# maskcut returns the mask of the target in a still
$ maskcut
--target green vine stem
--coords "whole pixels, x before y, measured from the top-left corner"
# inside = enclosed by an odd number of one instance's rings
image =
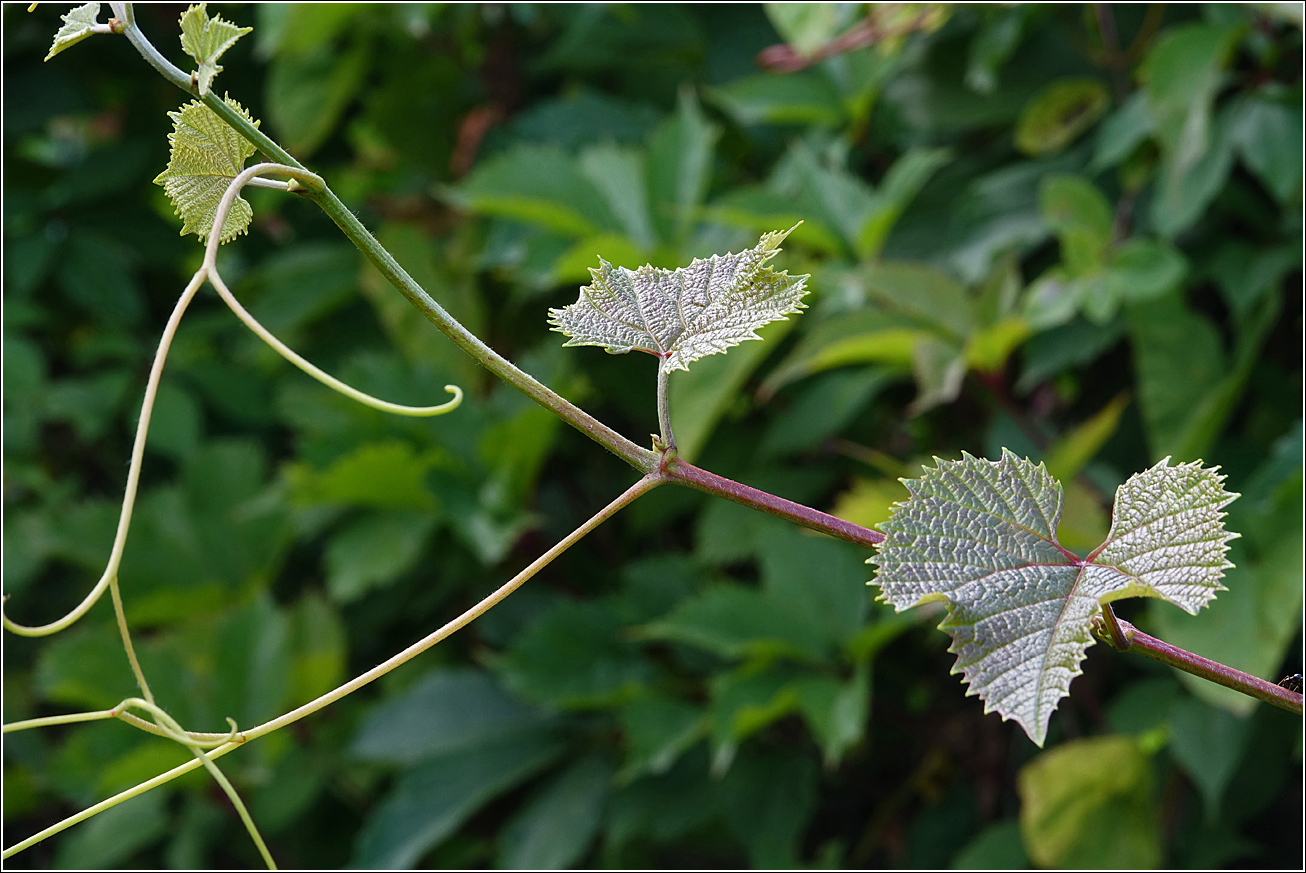
[[[152,702],[130,697],[114,709],[138,708],[145,710],[155,719],[156,723],[166,731],[169,738],[189,748],[199,764],[205,767],[214,780],[218,783],[233,805],[260,853],[268,869],[276,870],[277,866],[246,807],[233,786],[205,750],[206,742],[192,739],[167,712]],[[231,727],[230,736],[236,736],[237,730],[235,722],[228,718]]]
[[[508,361],[460,324],[421,288],[329,188],[313,198],[343,232],[368,259],[425,317],[439,328],[458,346],[497,376],[603,446],[641,472],[648,473],[656,468],[659,455],[641,447],[562,397]]]
[[[45,625],[30,627],[15,623],[2,611],[4,601],[0,601],[0,622],[6,630],[21,636],[35,637],[53,634],[75,623],[98,601],[106,589],[110,590],[117,624],[133,675],[146,700],[152,704],[153,697],[136,655],[127,624],[118,585],[118,573],[134,509],[147,437],[155,399],[170,346],[183,315],[204,281],[204,273],[202,269],[195,274],[178,299],[161,336],[148,379],[136,430],[123,502],[110,556],[101,578],[80,604],[60,619]]]
[[[397,654],[345,684],[277,718],[238,734],[233,740],[226,734],[188,733],[188,738],[228,740],[206,755],[206,760],[212,761],[238,748],[245,742],[265,735],[302,719],[366,685],[423,652],[467,625],[501,601],[586,535],[637,498],[668,480],[665,476],[656,472],[645,476],[503,585],[467,611]],[[103,811],[166,783],[205,764],[197,758],[87,808],[4,850],[0,858],[7,858]]]
[[[152,694],[138,663],[126,624],[117,578],[134,508],[147,436],[154,403],[169,349],[183,315],[204,281],[208,279],[229,307],[246,326],[286,359],[323,384],[369,407],[395,414],[418,417],[439,415],[456,409],[463,399],[462,390],[450,384],[444,388],[455,395],[453,399],[437,406],[412,407],[381,400],[358,390],[325,373],[290,349],[268,331],[244,309],[227,287],[216,267],[219,234],[211,231],[203,263],[179,298],[160,339],[148,380],[137,427],[123,503],[110,557],[101,578],[80,604],[60,619],[41,626],[23,626],[8,618],[0,601],[0,619],[5,629],[22,636],[46,636],[67,628],[80,619],[99,599],[107,588],[111,593],[121,636],[136,680],[147,700],[153,701]],[[246,169],[231,181],[215,214],[213,228],[221,228],[239,191],[258,176],[273,173],[289,176],[305,190],[319,190],[324,187],[321,178],[302,168],[264,162]]]
[[[286,359],[317,381],[362,404],[381,411],[408,417],[425,417],[441,415],[456,409],[462,403],[463,393],[456,385],[446,385],[444,390],[455,395],[452,400],[436,406],[414,407],[380,400],[329,375],[293,351],[259,323],[239,302],[227,287],[216,266],[220,234],[211,232],[201,270],[205,273],[219,295],[236,316],[254,333]],[[289,176],[309,190],[322,183],[320,177],[301,169],[274,163],[261,163],[246,169],[236,176],[229,185],[216,211],[212,225],[215,230],[224,226],[226,218],[240,190],[259,175],[274,173]]]
[[[30,719],[4,724],[2,733],[6,734],[23,730],[52,726],[111,719],[118,715],[116,706],[114,709],[76,713]]]
[[[300,192],[313,199],[384,276],[445,334],[488,369],[644,473],[644,478],[473,608],[375,668],[311,702],[249,731],[209,734],[186,732],[152,702],[126,631],[113,561],[88,599],[58,623],[28,629],[4,619],[5,628],[24,635],[43,635],[66,627],[87,611],[107,587],[112,593],[127,653],[147,699],[126,701],[151,714],[160,724],[153,724],[125,711],[123,704],[114,710],[30,720],[5,727],[5,731],[114,717],[185,744],[195,752],[196,759],[89,808],[3,851],[6,858],[99,812],[201,766],[217,771],[212,761],[245,742],[284,727],[340,699],[429,648],[483,614],[607,518],[648,490],[670,481],[725,498],[867,548],[884,540],[880,533],[697,468],[675,457],[665,377],[659,373],[658,411],[663,447],[660,455],[640,447],[561,397],[496,353],[456,321],[414,281],[326,185],[279,146],[211,93],[200,99],[276,164],[257,165],[239,183],[282,188],[282,183],[258,181],[260,173],[276,173],[293,178],[284,190]],[[1129,649],[1300,714],[1302,696],[1161,642],[1122,622],[1120,631]],[[216,243],[211,239],[205,261],[178,302],[168,326],[173,333],[182,312],[206,278],[247,326],[292,362],[334,389],[348,388],[303,360],[265,331],[233,297],[215,268]],[[135,21],[131,4],[113,3],[121,32],[163,77],[194,96],[199,92],[191,77],[167,61],[144,37]],[[115,553],[119,557],[139,474],[139,458],[149,415],[148,406],[142,412]],[[273,862],[230,784],[218,770],[214,775],[237,807],[269,864]],[[146,391],[151,403],[171,335],[165,330]],[[201,746],[220,743],[210,754]]]
[[[660,440],[659,449],[664,452],[668,451],[675,453],[677,448],[671,424],[669,397],[669,372],[664,370],[660,358],[657,376],[657,407],[659,424]]]
[[[657,467],[658,455],[639,446],[568,401],[501,356],[463,326],[432,298],[398,263],[319,177],[312,176],[315,184],[305,185],[307,196],[311,197],[375,267],[428,319],[457,345],[490,371],[642,472],[647,474]],[[189,94],[199,96],[191,77],[166,60],[141,32],[135,21],[131,3],[112,3],[115,15],[125,23],[123,33],[142,56],[166,79]],[[304,171],[304,167],[283,149],[214,94],[210,93],[200,99],[231,127],[269,157],[283,165]]]

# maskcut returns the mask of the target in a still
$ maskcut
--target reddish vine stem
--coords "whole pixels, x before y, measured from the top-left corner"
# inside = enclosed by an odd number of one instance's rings
[[[736,502],[859,546],[871,547],[884,541],[884,534],[809,507],[737,482],[697,467],[678,458],[673,458],[663,464],[663,472],[668,480]]]
[[[1122,651],[1132,651],[1183,671],[1235,690],[1299,715],[1303,715],[1303,695],[1267,681],[1179,648],[1139,630],[1128,622],[1111,616],[1118,624],[1124,643],[1123,647],[1112,645]],[[1106,607],[1103,615],[1111,611]]]

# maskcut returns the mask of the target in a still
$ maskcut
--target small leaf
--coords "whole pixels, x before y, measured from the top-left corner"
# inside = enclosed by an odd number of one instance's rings
[[[565,346],[597,345],[616,355],[636,349],[658,356],[662,371],[687,370],[689,363],[708,355],[723,352],[745,340],[758,339],[757,328],[803,309],[805,275],[791,278],[786,272],[776,273],[766,264],[791,230],[766,234],[755,248],[740,253],[695,260],[687,267],[671,271],[646,265],[635,271],[612,266],[600,258],[600,268],[591,270],[594,285],[582,287],[578,302],[549,312],[552,328],[570,337]]]
[[[206,11],[206,3],[200,3],[189,8],[180,18],[182,34],[180,38],[183,50],[197,62],[198,67],[193,75],[201,97],[208,95],[213,78],[224,68],[216,62],[239,38],[252,31],[251,27],[241,28],[216,16],[210,20]]]
[[[244,163],[256,149],[200,101],[193,101],[176,112],[168,113],[174,122],[174,131],[169,136],[171,151],[168,168],[154,179],[154,183],[163,186],[183,222],[182,235],[193,232],[203,240],[209,235],[220,201],[230,183],[243,169]],[[253,216],[252,209],[243,198],[237,197],[224,222],[220,239],[225,243],[246,230]],[[258,123],[232,98],[226,97],[225,102],[257,127]]]
[[[1051,83],[1032,97],[1023,109],[1015,131],[1015,145],[1024,153],[1036,156],[1056,154],[1095,124],[1109,107],[1109,97],[1106,87],[1093,78],[1078,77],[1061,79]]]
[[[1237,496],[1222,490],[1223,477],[1197,462],[1170,467],[1167,459],[1128,480],[1117,492],[1112,526],[1105,543],[1083,560],[1059,545],[1055,533],[1063,508],[1062,488],[1043,467],[1004,451],[1002,461],[992,462],[966,455],[962,461],[940,461],[919,480],[903,480],[912,495],[882,527],[887,536],[874,559],[882,598],[901,611],[924,602],[946,601],[949,613],[940,627],[952,635],[958,660],[954,668],[986,703],[985,709],[1019,722],[1034,742],[1042,746],[1050,714],[1067,691],[1093,638],[1089,626],[1103,603],[1129,596],[1160,597],[1194,614],[1220,590],[1228,541],[1237,535],[1224,532],[1222,508]]]
[[[65,22],[59,30],[44,61],[48,61],[57,54],[97,32],[95,28],[104,26],[97,21],[101,6],[100,2],[89,2],[71,10],[61,18]]]

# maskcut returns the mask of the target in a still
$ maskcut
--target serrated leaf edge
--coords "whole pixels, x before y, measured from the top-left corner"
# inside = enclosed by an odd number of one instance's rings
[[[1219,467],[1204,468],[1202,460],[1172,465],[1169,455],[1150,468],[1133,476],[1118,488],[1113,506],[1113,524],[1106,540],[1087,557],[1081,559],[1065,550],[1056,539],[1055,533],[1065,503],[1061,483],[1052,477],[1057,495],[1057,508],[1048,525],[1054,536],[1050,539],[1035,531],[1025,528],[1030,534],[1046,541],[1066,554],[1069,559],[1064,566],[1076,568],[1076,577],[1066,596],[1067,603],[1074,597],[1091,597],[1097,601],[1098,608],[1117,599],[1133,596],[1149,596],[1164,600],[1194,614],[1214,598],[1218,590],[1228,590],[1219,580],[1233,564],[1223,557],[1220,566],[1207,565],[1218,574],[1206,597],[1191,610],[1184,604],[1169,597],[1153,586],[1113,564],[1097,563],[1095,559],[1113,542],[1118,541],[1139,528],[1114,535],[1122,491],[1132,482],[1163,469],[1178,470],[1182,468],[1198,473],[1212,473],[1214,487],[1218,489],[1217,521],[1221,524],[1221,555],[1227,555],[1228,542],[1241,536],[1237,533],[1223,530],[1223,520],[1227,515],[1222,508],[1241,495],[1223,490],[1225,475],[1218,473]],[[1067,642],[1076,644],[1064,690],[1048,712],[1034,725],[1027,725],[1019,714],[1013,713],[1009,715],[998,708],[998,703],[984,697],[982,692],[992,686],[991,680],[982,690],[973,683],[967,669],[980,661],[963,665],[960,660],[962,643],[951,630],[971,624],[955,620],[960,604],[943,592],[922,596],[913,603],[901,606],[892,604],[882,587],[876,601],[890,602],[898,613],[928,602],[943,602],[947,612],[937,628],[949,634],[953,641],[947,651],[958,656],[950,670],[950,675],[962,674],[966,697],[977,696],[984,702],[984,713],[997,712],[1003,721],[1015,720],[1035,743],[1042,747],[1050,717],[1060,700],[1069,694],[1069,687],[1075,678],[1083,674],[1082,665],[1088,648],[1096,642],[1090,628],[1086,624],[1082,634],[1074,634]],[[893,520],[899,509],[907,506],[919,493],[915,485],[931,473],[972,461],[979,461],[996,467],[1005,462],[1028,463],[1033,471],[1048,475],[1044,461],[1036,465],[1027,459],[1022,459],[1004,447],[1000,462],[988,461],[963,452],[961,461],[951,461],[934,456],[935,468],[924,470],[922,476],[916,479],[899,478],[911,495],[907,500],[894,502],[889,520],[880,526],[883,531]],[[1082,582],[1083,574],[1093,566],[1114,572],[1131,581],[1129,586],[1098,596],[1073,594]],[[1034,700],[1040,700],[1037,696],[1049,671],[1039,670]],[[876,584],[878,577],[877,554],[867,559],[866,564],[877,564],[876,578],[868,581],[867,585]],[[1147,523],[1150,524],[1172,515],[1168,513]],[[980,506],[981,511],[992,512]],[[1033,711],[1039,715],[1037,705]]]
[[[43,61],[48,61],[64,50],[95,34],[94,27],[102,24],[97,20],[103,4],[99,2],[89,2],[72,9],[61,18],[64,23],[56,33],[50,49]]]
[[[593,282],[607,285],[603,272],[622,272],[632,275],[651,273],[671,276],[716,259],[732,258],[750,251],[756,251],[762,256],[754,268],[756,274],[768,273],[777,280],[785,280],[790,283],[785,290],[796,296],[785,309],[775,312],[772,317],[749,328],[746,335],[722,341],[720,347],[690,355],[677,353],[685,350],[674,345],[681,337],[690,336],[690,331],[686,330],[674,340],[672,349],[656,349],[599,340],[579,339],[562,323],[565,311],[586,301],[598,311],[599,307],[589,298],[589,293],[596,290],[593,285],[581,286],[578,302],[549,310],[548,322],[551,330],[563,333],[568,338],[563,347],[597,346],[612,354],[624,354],[634,350],[644,351],[659,358],[659,368],[663,371],[688,370],[688,365],[704,357],[725,352],[744,341],[763,339],[757,332],[761,327],[799,312],[807,307],[801,298],[808,292],[804,286],[810,275],[790,276],[787,271],[775,272],[766,262],[780,252],[780,244],[801,222],[787,230],[768,232],[761,237],[757,246],[736,253],[732,252],[707,258],[695,258],[688,266],[669,270],[646,264],[635,270],[613,266],[600,256],[600,267],[589,269]],[[629,325],[652,339],[656,339],[644,325]]]
[[[178,19],[182,32],[180,40],[184,52],[195,60],[198,66],[191,76],[197,85],[201,98],[208,95],[213,78],[224,69],[217,61],[238,39],[253,31],[252,27],[240,27],[231,22],[227,22],[218,15],[208,18],[205,2],[190,6]],[[199,57],[203,45],[197,44],[194,52],[188,43],[187,20],[199,18],[199,28],[194,34],[194,42],[199,43],[216,28],[221,27],[229,29],[230,35],[213,49],[210,57]]]
[[[166,190],[174,208],[174,214],[184,220],[180,235],[184,236],[189,232],[195,232],[202,241],[209,235],[221,195],[211,201],[203,200],[204,208],[183,209],[184,204],[168,189],[167,181],[197,174],[186,173],[174,166],[179,154],[177,136],[187,111],[201,109],[207,112],[240,142],[239,151],[244,152],[235,173],[229,176],[223,174],[220,178],[234,179],[244,167],[244,162],[257,150],[200,100],[194,100],[167,114],[174,121],[174,129],[168,136],[171,148],[168,167],[152,181]],[[226,220],[220,242],[225,244],[246,231],[253,215],[252,208],[244,198],[237,196]],[[224,94],[224,102],[257,128],[260,124],[233,98]],[[197,222],[195,212],[203,212]]]

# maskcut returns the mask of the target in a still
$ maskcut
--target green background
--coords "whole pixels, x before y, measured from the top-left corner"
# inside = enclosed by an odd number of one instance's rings
[[[811,276],[808,312],[672,380],[673,421],[685,453],[703,467],[864,524],[880,523],[928,458],[1012,451],[1046,461],[1067,486],[1062,541],[1082,554],[1102,539],[1115,486],[1165,456],[1222,465],[1233,492],[1230,588],[1196,619],[1160,602],[1125,601],[1119,613],[1166,640],[1273,680],[1302,668],[1302,33],[1299,6],[931,6],[373,6],[211,8],[253,32],[227,54],[214,89],[238,99],[282,145],[323,176],[433,297],[500,352],[640,444],[656,426],[653,359],[561,346],[546,309],[573,301],[599,255],[618,265],[675,267],[802,221],[777,264]],[[622,512],[471,627],[360,693],[222,760],[283,866],[713,867],[1297,866],[1301,857],[1301,720],[1099,645],[1052,719],[1045,751],[963,692],[935,612],[894,613],[873,601],[865,552],[689,490],[664,487]],[[383,281],[308,202],[253,189],[254,225],[219,255],[227,283],[265,325],[322,368],[389,401],[430,405],[455,381],[469,396],[457,413],[425,421],[387,417],[332,394],[270,352],[206,290],[183,322],[162,383],[121,580],[144,668],[161,703],[190,730],[248,727],[293,708],[404,648],[499,585],[634,481],[625,465],[476,367]],[[48,622],[78,603],[108,556],[147,369],[166,315],[202,254],[152,180],[167,164],[168,113],[185,102],[120,39],[97,35],[42,64],[63,8],[5,5],[4,21],[4,589],[16,621]],[[9,860],[16,866],[247,866],[259,861],[230,805],[207,777],[193,773]],[[3,841],[7,844],[186,759],[178,746],[112,722],[5,736]],[[105,603],[52,639],[4,638],[4,721],[109,706],[136,692]],[[877,40],[787,73],[760,68],[758,52],[786,41],[810,53],[852,27]],[[138,9],[144,32],[179,65],[175,4]]]

